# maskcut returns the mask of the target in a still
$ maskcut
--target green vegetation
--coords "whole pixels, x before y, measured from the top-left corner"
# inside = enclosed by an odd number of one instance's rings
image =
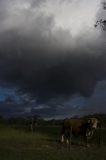
[[[3,126],[3,124],[0,128],[0,160],[105,160],[106,158],[106,131],[105,129],[96,131],[94,137],[93,136],[91,147],[87,148],[85,146],[77,145],[82,143],[81,139],[73,139],[73,142],[80,142],[71,146],[70,148],[64,144],[63,146],[59,143],[60,137],[60,126],[36,126],[34,132],[32,133],[31,131],[24,127],[23,129],[18,127],[13,128],[9,126]],[[99,142],[99,134],[101,134],[102,135],[101,144]]]
[[[91,141],[91,146],[88,148],[86,148],[82,139],[82,137],[73,137],[72,142],[73,142],[71,146],[67,146],[66,144],[62,145],[61,146],[60,140],[60,136],[62,120],[47,120],[49,121],[44,120],[38,116],[29,117],[25,117],[21,118],[21,117],[5,119],[1,116],[0,117],[0,160],[105,160],[106,158],[106,114],[97,114],[93,115],[89,115],[84,118],[91,117],[95,117],[99,120],[100,124],[99,127],[103,129],[97,129],[95,132],[93,137]]]

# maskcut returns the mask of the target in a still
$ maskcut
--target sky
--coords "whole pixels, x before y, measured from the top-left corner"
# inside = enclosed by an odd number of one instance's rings
[[[39,115],[45,118],[59,118],[96,113],[102,113],[106,112],[105,108],[106,104],[105,96],[106,90],[106,56],[105,52],[106,48],[106,32],[102,30],[101,25],[96,28],[94,26],[97,20],[101,19],[105,20],[106,14],[106,10],[103,9],[103,0],[95,0],[91,1],[85,0],[32,0],[0,0],[0,114],[4,116],[10,116]]]

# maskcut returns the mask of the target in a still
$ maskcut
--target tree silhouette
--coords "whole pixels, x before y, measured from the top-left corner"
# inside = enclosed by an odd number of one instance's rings
[[[105,31],[106,31],[106,20],[100,19],[101,20],[97,20],[94,26],[95,28],[99,26],[100,27]],[[106,2],[102,2],[103,5],[103,9],[106,10]]]
[[[99,26],[105,31],[106,31],[106,20],[103,20],[101,19],[97,21],[96,22],[95,26],[94,24],[95,28]]]

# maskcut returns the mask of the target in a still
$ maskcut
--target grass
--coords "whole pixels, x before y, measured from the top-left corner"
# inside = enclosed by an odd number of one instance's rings
[[[30,131],[19,129],[7,128],[3,128],[3,126],[0,130],[0,160],[48,160],[95,160],[105,160],[106,158],[106,130],[102,130],[102,142],[100,146],[98,142],[98,140],[99,130],[96,131],[92,141],[92,143],[91,147],[87,148],[83,146],[77,145],[72,145],[70,149],[66,145],[62,146],[59,142],[60,136],[60,128],[58,127],[37,127],[34,132],[35,133],[31,133]],[[76,140],[79,141],[79,139]]]

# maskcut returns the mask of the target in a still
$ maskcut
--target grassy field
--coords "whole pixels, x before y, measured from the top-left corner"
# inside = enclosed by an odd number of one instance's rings
[[[73,145],[72,145],[70,149],[66,145],[62,146],[59,142],[60,136],[60,128],[58,127],[37,127],[33,133],[25,129],[16,129],[8,127],[1,127],[0,130],[0,160],[105,160],[106,158],[106,130],[102,130],[102,131],[103,132],[99,133],[99,130],[96,131],[92,141],[91,147],[87,148],[85,146],[77,145],[82,143],[79,138],[78,140],[74,139],[72,140],[79,142]],[[101,134],[102,134],[101,144],[99,144],[99,134]]]

